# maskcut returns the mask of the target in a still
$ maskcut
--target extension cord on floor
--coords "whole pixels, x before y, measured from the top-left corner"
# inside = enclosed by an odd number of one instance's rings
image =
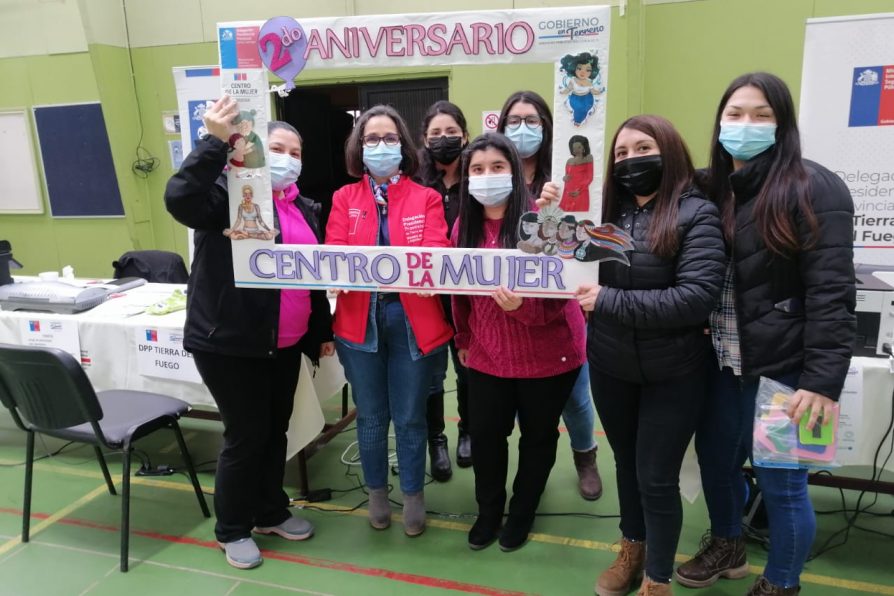
[[[176,470],[172,467],[167,465],[160,465],[153,469],[149,469],[142,465],[136,472],[136,476],[169,476],[174,474]]]

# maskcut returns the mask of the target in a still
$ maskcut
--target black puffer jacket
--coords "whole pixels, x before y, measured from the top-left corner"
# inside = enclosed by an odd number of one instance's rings
[[[187,350],[198,350],[242,357],[273,357],[277,349],[280,290],[236,288],[234,282],[231,241],[221,233],[229,224],[228,196],[225,177],[221,175],[226,161],[227,145],[213,136],[197,142],[195,149],[186,157],[181,168],[168,182],[165,194],[166,208],[178,222],[195,229],[195,249],[187,296],[187,315],[184,333],[184,345]],[[299,343],[302,351],[316,364],[319,359],[321,343],[332,340],[330,307],[324,291],[311,291],[311,313],[308,331]],[[320,242],[322,237],[311,205],[299,196],[294,202]]]
[[[743,374],[771,376],[802,370],[798,388],[819,393],[835,400],[839,398],[848,369],[856,336],[855,302],[856,298],[853,258],[853,201],[845,184],[829,170],[814,162],[803,160],[808,176],[808,196],[819,224],[819,234],[811,247],[788,258],[781,257],[768,249],[761,239],[753,215],[755,200],[768,174],[773,154],[769,150],[730,176],[736,207],[735,241],[732,253],[735,269],[736,308],[740,335]],[[793,196],[789,207],[803,245],[810,238],[809,229]]]
[[[694,189],[680,197],[678,220],[680,247],[674,259],[660,258],[650,252],[648,234],[653,208],[651,202],[640,208],[630,199],[623,200],[618,218],[613,222],[632,235],[636,247],[630,254],[630,267],[613,261],[600,263],[600,283],[602,287],[594,310],[589,319],[588,342],[588,359],[591,366],[606,374],[634,383],[653,383],[685,374],[697,368],[709,353],[704,330],[708,316],[719,297],[725,269],[725,250],[717,207]]]

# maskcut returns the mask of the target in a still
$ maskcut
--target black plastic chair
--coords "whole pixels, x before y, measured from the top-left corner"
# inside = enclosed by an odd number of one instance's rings
[[[0,344],[0,402],[10,410],[14,421],[27,435],[22,541],[29,542],[30,514],[34,452],[34,437],[37,432],[62,439],[92,445],[111,495],[116,493],[101,447],[119,452],[123,454],[121,532],[121,572],[128,571],[131,456],[133,442],[161,428],[173,429],[203,515],[208,518],[210,514],[189,453],[177,421],[180,416],[189,410],[189,405],[179,399],[147,392],[123,390],[112,390],[96,393],[79,363],[68,353],[55,348],[41,348]]]

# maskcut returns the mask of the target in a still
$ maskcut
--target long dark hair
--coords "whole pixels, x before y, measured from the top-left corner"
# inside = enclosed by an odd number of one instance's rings
[[[708,196],[716,202],[720,210],[725,238],[730,246],[735,240],[735,203],[729,177],[735,171],[732,158],[719,142],[720,126],[723,111],[733,93],[745,86],[754,87],[762,92],[776,117],[776,137],[770,158],[772,159],[767,176],[755,201],[753,216],[759,233],[766,246],[772,251],[785,257],[812,244],[818,233],[818,224],[807,193],[807,175],[802,161],[799,132],[791,93],[783,80],[772,74],[764,72],[743,74],[732,82],[722,96],[718,106],[712,138],[708,171],[702,185]],[[796,198],[798,206],[810,229],[810,237],[803,246],[790,213],[790,199],[793,194]]]
[[[497,126],[497,132],[505,134],[508,113],[515,104],[521,102],[533,105],[541,118],[543,137],[541,145],[536,154],[536,167],[530,190],[533,197],[539,196],[544,184],[551,179],[552,151],[553,125],[552,114],[546,102],[540,95],[533,91],[526,90],[513,93],[506,101],[502,107]]]
[[[637,130],[654,138],[661,154],[662,168],[662,177],[654,200],[654,208],[649,230],[650,249],[652,253],[665,258],[672,258],[677,252],[679,245],[678,216],[679,197],[693,185],[694,169],[688,149],[681,136],[667,119],[654,115],[639,115],[631,118],[622,123],[612,140],[607,162],[605,179],[603,189],[603,222],[613,222],[619,210],[619,198],[628,192],[615,182],[612,174],[615,165],[614,148],[621,130],[626,129]]]
[[[521,160],[513,143],[500,133],[486,133],[476,138],[467,146],[462,155],[461,168],[458,247],[478,248],[483,238],[484,214],[484,207],[468,192],[469,180],[468,170],[472,156],[475,152],[493,148],[501,152],[509,162],[512,169],[513,188],[509,196],[499,235],[501,248],[515,248],[518,241],[517,233],[520,217],[531,208],[531,202],[525,186],[524,176]]]
[[[416,175],[417,179],[421,184],[431,187],[441,178],[441,172],[437,168],[434,161],[425,146],[425,141],[429,125],[435,116],[442,114],[452,117],[462,131],[464,137],[468,138],[469,133],[465,116],[459,107],[447,100],[439,100],[430,106],[423,118],[419,142],[419,168]]]
[[[364,175],[363,154],[363,144],[362,140],[366,125],[370,119],[376,116],[385,116],[391,119],[395,124],[400,138],[402,159],[399,168],[406,176],[411,177],[416,173],[418,166],[417,152],[415,143],[404,120],[396,110],[390,106],[380,104],[370,108],[359,117],[351,133],[345,143],[345,160],[347,173],[353,177],[360,178]]]

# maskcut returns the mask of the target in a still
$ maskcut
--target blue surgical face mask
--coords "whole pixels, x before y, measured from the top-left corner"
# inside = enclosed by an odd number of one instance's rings
[[[468,188],[469,192],[478,202],[487,207],[494,207],[506,203],[513,187],[511,174],[491,174],[489,175],[470,175],[468,181]]]
[[[504,134],[515,146],[521,158],[527,158],[533,156],[540,148],[543,138],[543,131],[542,126],[530,128],[526,122],[521,122],[518,127],[514,128],[505,127]]]
[[[736,160],[747,161],[768,149],[775,144],[776,124],[761,124],[721,122],[720,127],[719,141],[725,150]]]
[[[371,148],[366,146],[363,147],[363,162],[370,174],[375,177],[386,177],[391,176],[397,173],[402,160],[401,145],[386,145],[382,140],[376,146]]]
[[[302,163],[300,159],[295,158],[290,155],[271,151],[269,162],[272,188],[276,191],[281,191],[295,183],[300,175],[302,167]]]

